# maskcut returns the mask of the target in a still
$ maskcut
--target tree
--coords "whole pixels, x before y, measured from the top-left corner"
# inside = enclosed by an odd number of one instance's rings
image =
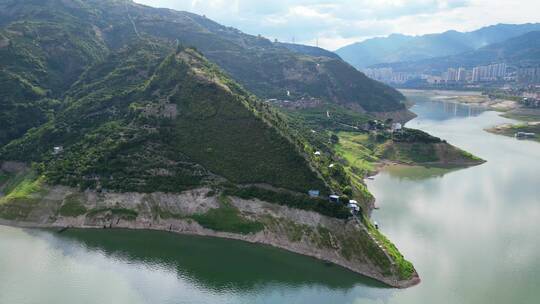
[[[345,186],[342,191],[344,195],[351,196],[353,195],[353,192],[351,186]]]
[[[336,134],[332,134],[330,138],[330,139],[333,145],[334,144],[338,144],[339,142],[339,138]]]

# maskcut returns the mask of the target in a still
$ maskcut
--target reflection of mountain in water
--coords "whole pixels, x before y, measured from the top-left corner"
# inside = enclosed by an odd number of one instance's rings
[[[150,266],[158,265],[176,272],[178,277],[192,282],[200,287],[218,292],[223,291],[250,292],[273,285],[280,285],[286,287],[297,287],[319,285],[326,288],[348,291],[359,284],[369,287],[385,287],[376,281],[361,276],[334,265],[327,265],[320,261],[267,246],[249,244],[239,241],[212,238],[176,235],[163,232],[116,230],[89,230],[71,229],[55,237],[47,239],[55,243],[54,247],[59,247],[68,254],[73,250],[73,241],[83,245],[89,250],[102,252],[109,257],[131,264],[141,263]]]
[[[437,98],[441,96],[438,96],[426,93],[422,94],[407,94],[407,98],[415,102],[415,104],[411,110],[420,117],[431,120],[441,121],[459,117],[475,117],[488,110],[484,107],[473,105],[466,105],[448,101],[445,99]],[[410,126],[414,128],[414,124]]]
[[[395,177],[401,180],[410,180],[417,181],[430,179],[435,178],[441,178],[445,175],[452,172],[459,170],[464,168],[452,168],[434,167],[412,166],[405,166],[398,165],[389,167],[383,170],[393,177]]]
[[[412,111],[425,119],[435,120],[442,121],[458,117],[474,117],[479,115],[486,110],[485,108],[474,106],[460,104],[456,103],[436,101],[425,101],[427,102],[417,103],[412,109]]]

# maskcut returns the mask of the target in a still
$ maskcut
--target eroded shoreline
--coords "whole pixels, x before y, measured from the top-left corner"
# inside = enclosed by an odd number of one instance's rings
[[[66,197],[70,197],[78,190],[60,186],[52,186],[40,200],[42,202],[31,211],[26,220],[0,220],[1,225],[29,228],[52,228],[61,229],[66,227],[88,229],[117,228],[121,229],[166,231],[181,234],[223,238],[273,246],[295,253],[327,261],[364,276],[372,278],[391,287],[404,288],[416,285],[421,281],[416,271],[408,280],[401,278],[395,262],[391,260],[369,235],[367,229],[357,222],[352,220],[347,221],[325,216],[312,211],[301,210],[264,202],[255,199],[247,200],[231,197],[231,202],[245,218],[264,223],[264,230],[246,234],[212,230],[204,227],[190,218],[190,214],[195,214],[216,208],[217,198],[208,195],[209,189],[199,189],[174,195],[162,193],[145,194],[135,193],[113,193],[101,194],[90,191],[84,192],[80,200],[90,210],[105,210],[73,217],[59,215],[56,210],[65,203]],[[135,219],[125,217],[121,214],[112,212],[112,208],[119,210],[136,210],[138,214]],[[179,215],[174,217],[161,217],[165,213]],[[159,209],[166,212],[155,212]]]

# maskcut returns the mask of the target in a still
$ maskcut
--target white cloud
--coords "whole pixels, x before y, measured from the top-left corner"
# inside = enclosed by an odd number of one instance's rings
[[[242,0],[134,0],[140,3],[158,7],[165,7],[203,14],[225,25],[236,27],[245,32],[252,34],[260,34],[272,39],[276,38],[282,41],[291,41],[294,37],[296,42],[314,45],[317,39],[322,47],[333,50],[349,43],[363,40],[367,38],[397,33],[416,35],[439,32],[453,29],[461,31],[473,30],[483,26],[499,23],[514,23],[539,22],[540,1],[534,0],[503,0],[334,0],[276,0],[264,1]]]

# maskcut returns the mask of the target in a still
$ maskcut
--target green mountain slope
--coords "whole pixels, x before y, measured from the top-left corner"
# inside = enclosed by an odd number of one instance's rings
[[[131,17],[139,32],[170,40],[179,39],[183,44],[195,46],[207,57],[218,65],[249,90],[262,98],[278,98],[291,99],[306,96],[320,98],[337,103],[356,106],[370,112],[396,111],[406,109],[400,102],[404,97],[393,89],[370,79],[338,58],[311,56],[310,52],[292,51],[261,37],[247,35],[233,28],[225,27],[206,18],[191,13],[159,10],[133,4],[129,9]],[[342,74],[348,74],[352,80],[345,83],[341,81]],[[113,18],[119,19],[120,15]],[[178,24],[182,26],[170,26]]]
[[[261,98],[277,98],[292,99],[304,96],[321,98],[329,102],[339,103],[360,111],[377,112],[404,110],[404,106],[399,102],[404,98],[400,93],[384,85],[369,79],[338,58],[310,56],[310,52],[294,51],[266,39],[245,34],[235,29],[220,25],[204,17],[189,13],[148,7],[129,1],[107,0],[72,1],[52,0],[34,1],[28,0],[0,0],[0,122],[0,145],[5,144],[46,121],[49,113],[59,107],[56,99],[62,99],[63,95],[87,68],[102,61],[107,54],[123,47],[135,39],[150,38],[163,42],[176,43],[197,47],[205,56],[218,65],[237,81]],[[344,83],[344,74],[348,75]]]
[[[47,21],[27,19],[13,22],[0,29],[0,146],[20,136],[30,128],[38,126],[46,121],[50,110],[54,109],[59,103],[53,99],[60,97],[65,90],[74,82],[87,67],[103,58],[108,52],[107,48],[88,24],[77,19],[72,16],[59,14],[52,17]]]
[[[69,106],[44,126],[30,132],[27,136],[8,145],[0,156],[4,159],[42,162],[44,175],[53,183],[95,188],[100,187],[124,191],[165,191],[176,192],[210,182],[229,181],[238,184],[264,183],[301,192],[311,189],[325,189],[324,184],[293,145],[264,119],[264,115],[255,109],[256,100],[195,51],[188,49],[162,58],[165,50],[162,45],[139,43],[132,47],[124,49],[90,70],[82,78],[67,94]],[[53,146],[63,146],[65,150],[60,155],[52,155]]]

